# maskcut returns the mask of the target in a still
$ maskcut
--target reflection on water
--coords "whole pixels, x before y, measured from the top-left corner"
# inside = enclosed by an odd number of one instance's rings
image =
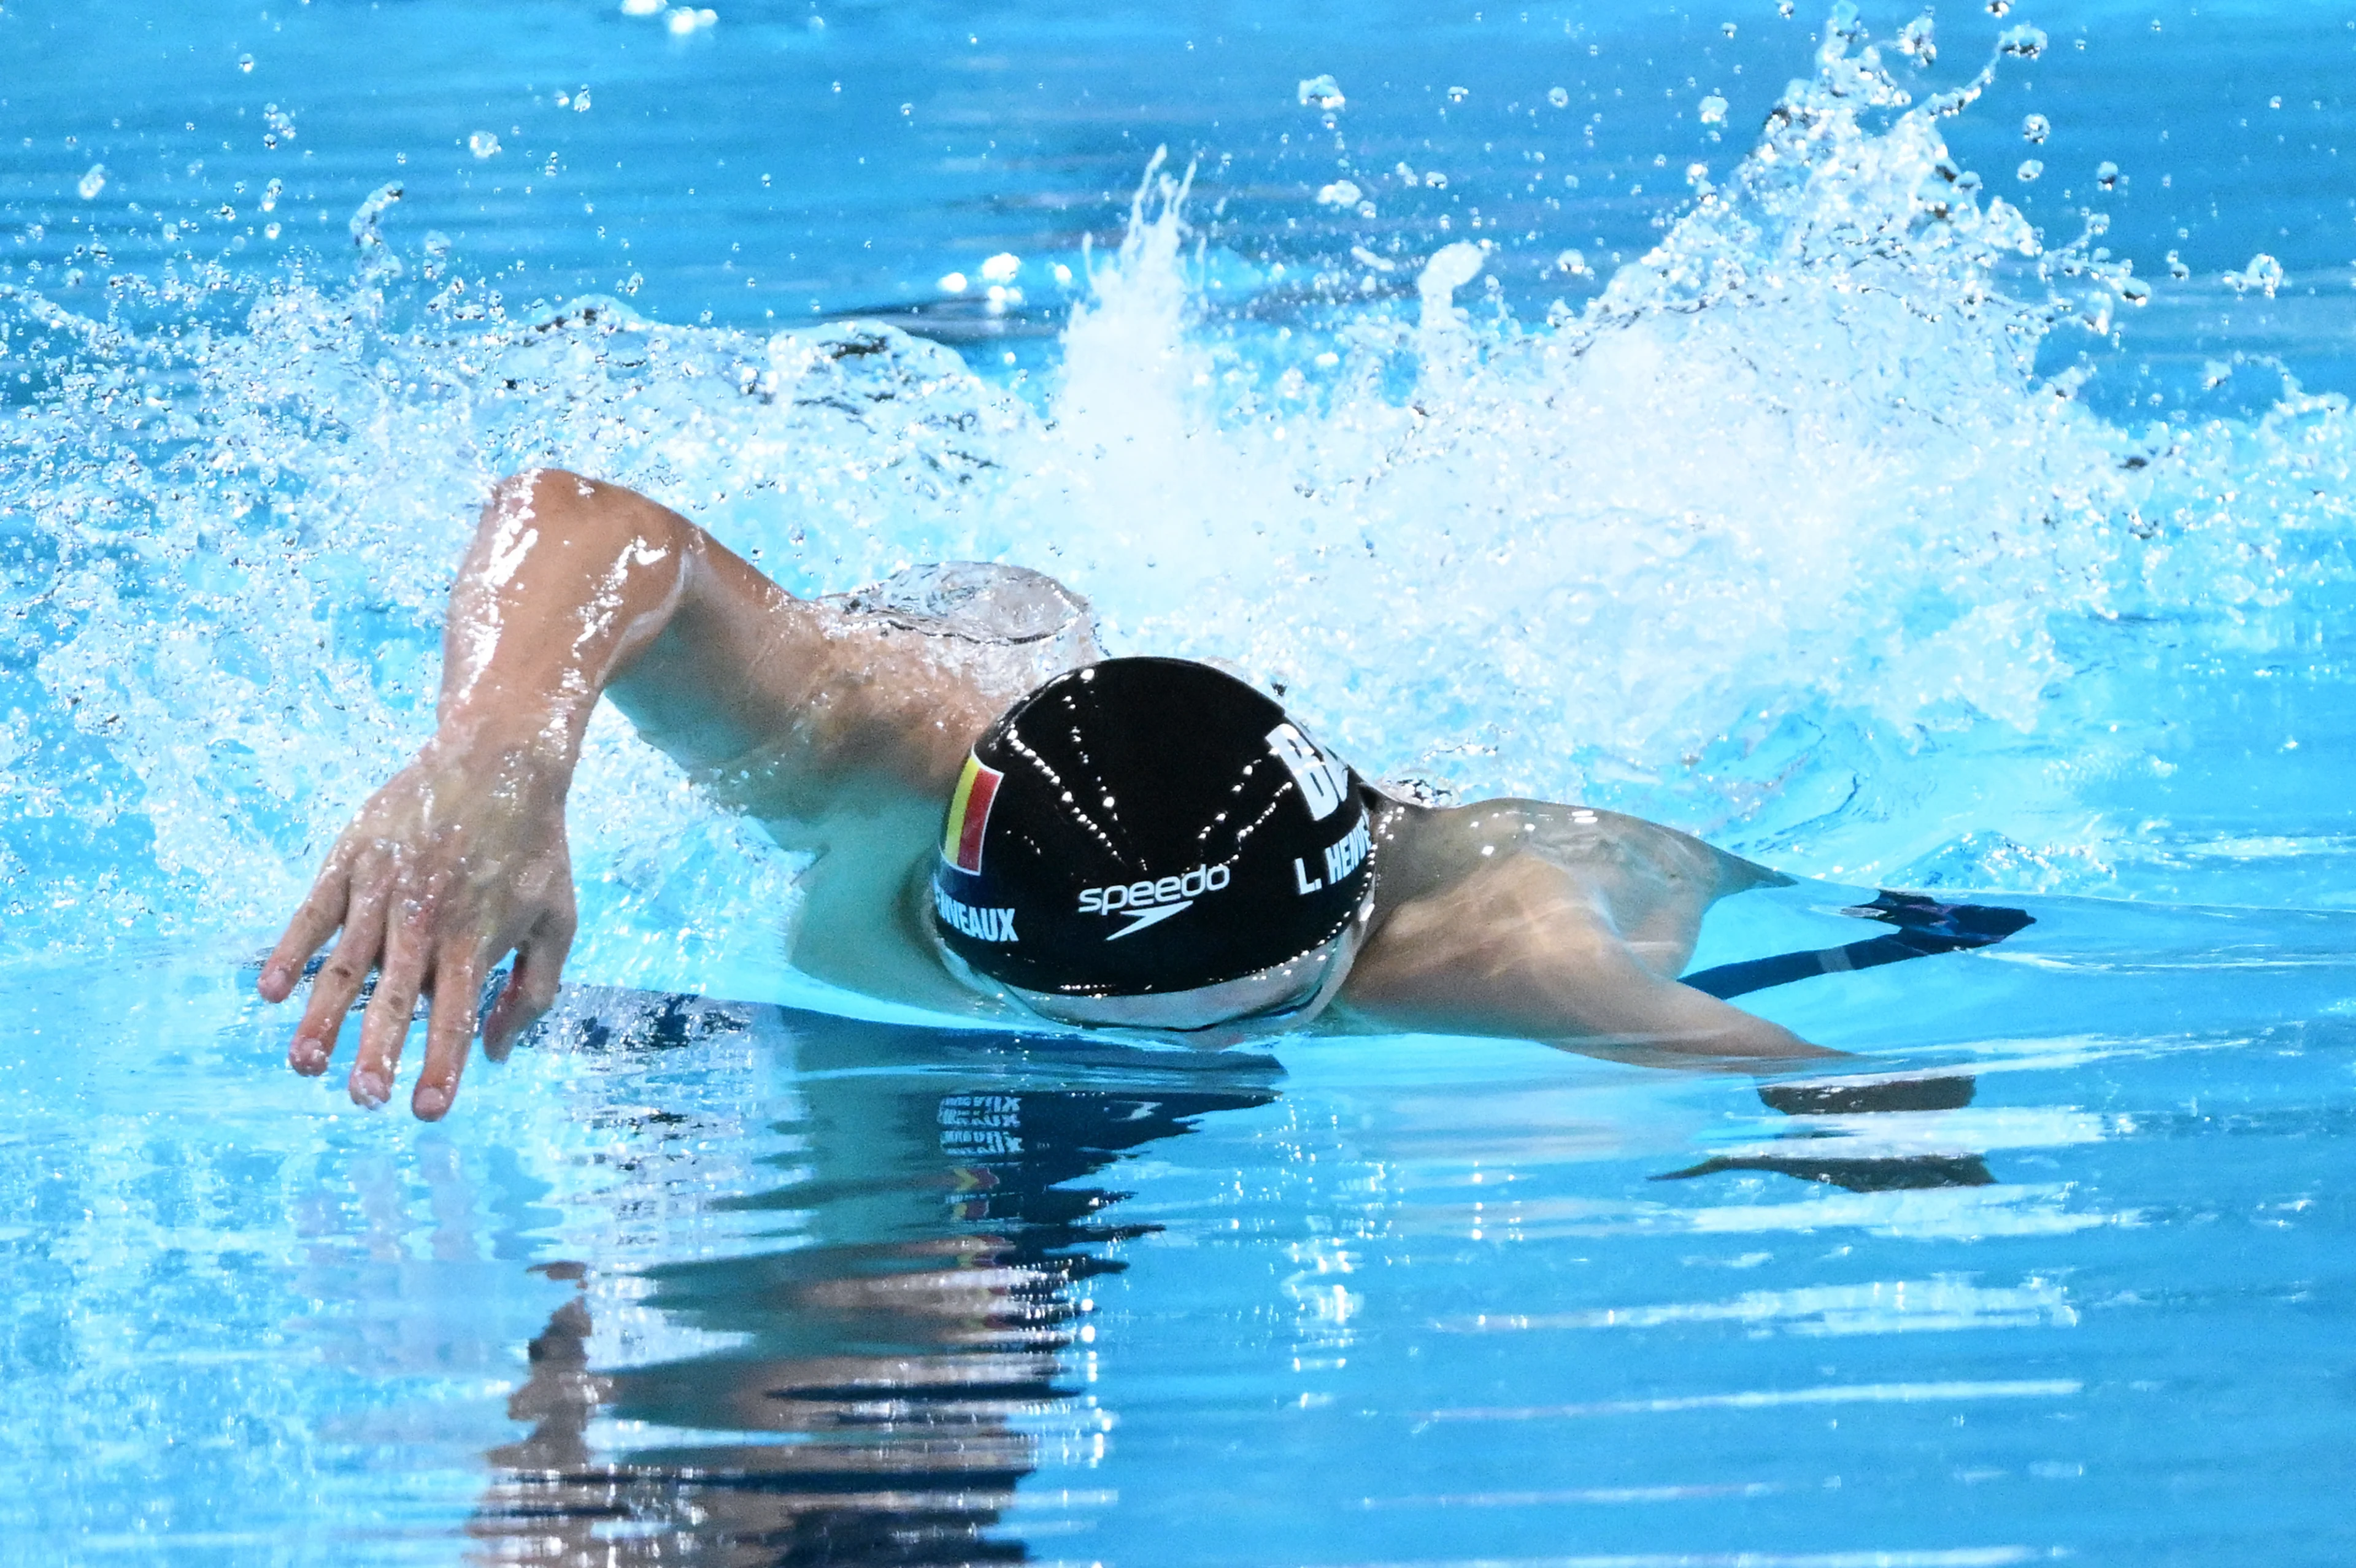
[[[1028,1560],[1023,1541],[995,1532],[1020,1481],[1045,1466],[1101,1458],[1113,1418],[1096,1407],[1092,1277],[1124,1268],[1110,1245],[1157,1229],[1103,1218],[1127,1193],[1080,1182],[1212,1112],[1269,1104],[1273,1065],[1249,1057],[1184,1073],[1142,1056],[1082,1088],[1036,1087],[1005,1039],[927,1031],[883,1031],[789,1014],[798,1100],[776,1183],[718,1199],[716,1206],[774,1219],[794,1245],[647,1269],[640,1305],[722,1349],[609,1371],[594,1364],[594,1315],[585,1295],[560,1306],[530,1345],[530,1374],[508,1408],[531,1433],[488,1453],[496,1475],[470,1526],[479,1562],[507,1563],[956,1563]],[[654,998],[575,1027],[581,1044],[659,1050],[732,1027],[730,1011]],[[599,1422],[623,1423],[638,1441],[601,1451]],[[586,1285],[594,1263],[562,1263],[541,1272]]]
[[[2042,1036],[1975,1052],[1972,1087],[1936,1052],[1800,1084],[1639,1072],[1502,1042],[1371,1039],[1288,1043],[1280,1100],[1265,1064],[1165,1065],[741,1009],[575,995],[584,1027],[474,1081],[465,1120],[421,1131],[280,1072],[281,1028],[217,981],[128,985],[96,966],[0,989],[25,1051],[0,1068],[0,1247],[11,1289],[0,1377],[28,1418],[0,1425],[0,1558],[373,1564],[483,1563],[1098,1561],[1183,1568],[1496,1562],[2347,1562],[2346,1241],[2351,1030],[2336,1020],[2254,1036]],[[1962,961],[1912,973],[1917,1015],[1975,1000]],[[1923,1157],[1982,1160],[1994,1183],[1912,1188],[1892,1180]],[[2276,999],[2314,981],[2289,969],[2248,982]],[[2179,997],[2146,975],[2153,1017]]]
[[[1837,1129],[1810,1123],[1778,1140],[1775,1151],[1719,1156],[1659,1179],[1684,1179],[1730,1171],[1776,1172],[1861,1193],[1882,1191],[1995,1185],[1996,1180],[1980,1152],[1858,1152],[1854,1122]],[[1798,1118],[1932,1113],[1959,1109],[1972,1104],[1976,1082],[1965,1074],[1942,1074],[1937,1076],[1848,1082],[1762,1085],[1758,1096],[1768,1107]],[[1806,1143],[1826,1139],[1841,1140],[1811,1151]]]

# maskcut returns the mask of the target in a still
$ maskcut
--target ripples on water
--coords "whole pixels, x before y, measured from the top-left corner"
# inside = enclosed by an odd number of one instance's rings
[[[2345,1539],[2344,1200],[2338,1196],[2349,1036],[2312,998],[2347,987],[2343,959],[2329,973],[2246,979],[2290,1021],[2209,1029],[2168,1027],[2219,973],[2118,985],[2103,1031],[2068,1032],[2073,987],[1908,965],[1856,977],[1847,1009],[1931,1016],[1977,1040],[1969,1053],[1893,1040],[1874,1079],[1830,1088],[1667,1076],[1488,1042],[1414,1040],[1287,1046],[1283,1057],[1166,1060],[582,988],[541,1047],[473,1083],[467,1124],[426,1131],[325,1103],[310,1083],[269,1073],[276,1022],[200,971],[128,997],[72,975],[10,986],[16,1029],[100,1046],[21,1053],[6,1070],[12,1422],[4,1434],[12,1537],[102,1559],[425,1561],[545,1563],[1489,1562],[1995,1563],[2049,1557],[2207,1563],[2262,1542],[2271,1562],[2329,1563]],[[2061,1032],[2004,1038],[1999,1016],[2060,1009]]]
[[[1815,63],[1772,13],[1584,32],[1532,82],[1432,23],[1433,124],[1385,105],[1379,38],[1196,78],[1104,27],[924,74],[874,17],[743,16],[683,29],[599,12],[593,107],[568,61],[519,118],[430,91],[450,44],[388,12],[338,12],[369,91],[302,101],[268,75],[316,20],[215,20],[235,90],[156,85],[101,157],[45,132],[27,167],[74,197],[9,198],[19,253],[0,281],[0,781],[6,1057],[6,1536],[46,1560],[636,1562],[1705,1563],[2319,1562],[2345,1556],[2347,967],[2343,740],[2350,421],[2333,369],[2346,332],[2297,197],[2231,187],[2230,139],[2104,186],[2066,92],[2100,93],[2066,30],[2026,14],[1878,45],[1837,21]],[[1768,993],[1765,1010],[1876,1061],[1872,1083],[1829,1088],[1648,1075],[1492,1041],[1353,1041],[1189,1064],[583,987],[537,1050],[472,1078],[461,1119],[433,1130],[337,1108],[274,1067],[282,1026],[229,979],[354,803],[424,730],[448,561],[491,476],[534,461],[594,469],[686,508],[799,590],[842,590],[927,557],[1002,556],[1058,572],[1096,601],[1117,646],[1235,656],[1377,771],[1644,810],[1816,877],[2008,890],[2039,922],[2002,948]],[[793,866],[602,722],[573,802],[585,981],[837,1008],[779,965]],[[1106,101],[1151,101],[1167,76],[1229,116],[1187,170],[1099,106],[1084,160],[1001,106],[1011,59],[1052,76],[1086,53]],[[2331,80],[2343,40],[2300,34],[2262,61],[2290,89],[2271,167],[2334,168]],[[1821,888],[1730,913],[1701,960],[1852,935]],[[712,77],[730,113],[602,118],[759,45],[777,65]],[[985,211],[950,202],[1001,122],[1035,138]],[[752,138],[763,70],[809,89],[793,148]],[[787,176],[708,205],[663,194],[772,155]],[[843,164],[887,134],[948,139],[884,181]],[[741,263],[730,250],[768,200],[811,236]],[[511,185],[574,179],[584,227],[541,225]],[[230,123],[237,152],[176,141],[173,91]],[[545,6],[500,24],[544,63],[579,17]],[[1746,160],[1732,155],[1792,69],[1804,69]],[[69,36],[76,19],[8,7],[0,26]],[[1146,175],[1125,229],[1098,192]],[[2234,210],[2152,196],[2171,172]],[[845,263],[862,229],[897,255]]]

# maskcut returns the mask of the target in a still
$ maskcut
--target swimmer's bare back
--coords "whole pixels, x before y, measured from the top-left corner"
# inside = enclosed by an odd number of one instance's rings
[[[758,818],[786,847],[817,851],[792,957],[806,973],[868,993],[978,1014],[995,1006],[949,981],[924,938],[911,890],[934,850],[943,807],[971,744],[1000,713],[1057,669],[1100,657],[1084,619],[1058,627],[1053,606],[1077,603],[1039,577],[1035,636],[970,637],[893,603],[794,597],[685,518],[630,491],[554,469],[503,482],[487,506],[451,594],[436,733],[355,816],[265,965],[258,988],[273,1002],[293,994],[306,960],[337,933],[288,1052],[296,1072],[324,1073],[366,977],[377,974],[348,1081],[354,1100],[372,1106],[389,1100],[416,1000],[433,998],[413,1111],[433,1120],[453,1104],[474,1035],[476,999],[493,967],[512,952],[515,970],[481,1029],[494,1061],[552,1003],[576,923],[563,806],[590,714],[602,695],[719,799]],[[1415,1027],[1537,1038],[1575,1049],[1746,1059],[1823,1054],[1772,1024],[1674,982],[1709,901],[1773,875],[1638,820],[1531,801],[1440,810],[1392,804],[1377,814],[1382,880],[1374,932],[1342,996],[1336,1028]]]

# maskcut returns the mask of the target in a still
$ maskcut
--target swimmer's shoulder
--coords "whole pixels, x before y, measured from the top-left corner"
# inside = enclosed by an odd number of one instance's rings
[[[1627,876],[1700,883],[1713,898],[1755,887],[1786,885],[1791,879],[1675,828],[1603,808],[1510,796],[1458,806],[1430,805],[1387,789],[1364,785],[1374,827],[1381,905],[1387,908],[1445,891],[1501,859],[1529,854],[1579,874],[1612,879]]]
[[[1029,568],[992,562],[947,561],[909,567],[877,583],[810,602],[839,635],[862,635],[898,643],[908,655],[983,668],[998,685],[1019,685],[1024,692],[1068,670],[1103,659],[1096,620],[1087,602],[1055,579]]]
[[[765,720],[744,751],[702,780],[723,803],[762,819],[798,848],[823,848],[833,818],[899,815],[912,800],[937,831],[938,812],[972,743],[999,714],[1044,680],[1102,657],[1087,602],[1040,572],[988,563],[948,562],[911,568],[868,588],[809,598],[781,594],[767,641],[751,655],[745,684],[773,695],[760,709]]]

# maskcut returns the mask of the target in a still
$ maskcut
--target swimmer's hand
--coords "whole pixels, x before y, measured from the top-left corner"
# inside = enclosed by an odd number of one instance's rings
[[[340,838],[263,969],[258,990],[274,1003],[291,995],[308,958],[338,929],[343,933],[316,979],[288,1058],[297,1072],[324,1073],[344,1019],[372,970],[378,975],[348,1084],[354,1101],[373,1107],[387,1102],[417,998],[432,997],[426,1061],[411,1102],[418,1117],[438,1119],[452,1105],[474,1033],[480,989],[494,965],[512,951],[518,963],[482,1028],[487,1055],[500,1060],[521,1030],[551,1006],[576,923],[562,808],[583,736],[598,698],[657,639],[682,603],[702,604],[688,589],[687,562],[704,548],[693,526],[633,493],[552,469],[521,474],[495,488],[450,593],[436,737],[363,806]],[[701,715],[689,693],[713,683],[701,666],[680,677],[677,655],[652,660],[648,702]]]
[[[263,967],[257,989],[273,1004],[291,996],[309,958],[339,929],[342,934],[316,978],[287,1059],[294,1071],[313,1077],[326,1072],[343,1022],[371,971],[380,977],[367,1007],[348,1086],[354,1102],[373,1108],[387,1103],[418,997],[431,997],[426,1059],[411,1102],[419,1119],[438,1120],[454,1102],[476,1029],[478,997],[494,965],[513,952],[514,969],[481,1027],[485,1053],[502,1061],[519,1034],[551,1007],[574,933],[576,914],[563,814],[572,762],[534,746],[455,735],[447,726],[412,763],[374,794],[347,827]]]

